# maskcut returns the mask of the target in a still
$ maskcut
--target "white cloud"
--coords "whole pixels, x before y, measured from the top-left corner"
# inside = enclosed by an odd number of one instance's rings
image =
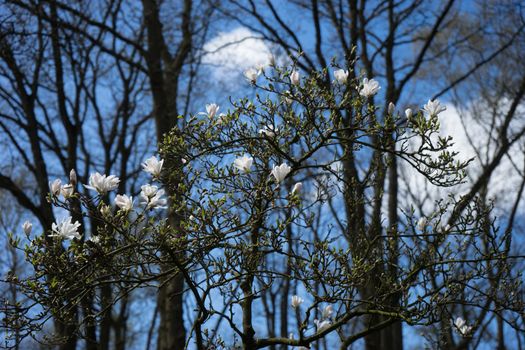
[[[220,80],[238,78],[246,69],[261,65],[267,65],[270,63],[271,55],[270,47],[259,37],[248,29],[244,27],[239,27],[227,32],[221,32],[205,44],[203,49],[205,53],[203,63],[214,67],[212,71],[215,78]]]
[[[426,214],[434,209],[434,201],[445,197],[450,193],[457,195],[467,192],[482,172],[482,164],[488,164],[492,159],[497,146],[493,139],[497,137],[498,127],[501,123],[501,119],[493,119],[493,111],[480,105],[473,104],[461,112],[453,106],[447,103],[447,110],[439,116],[441,127],[441,136],[453,136],[453,150],[459,152],[458,159],[463,160],[474,158],[467,168],[468,177],[464,184],[448,188],[442,188],[428,184],[427,180],[404,162],[400,162],[401,172],[405,182],[400,185],[402,192],[410,190],[417,197]],[[488,188],[488,197],[495,200],[495,207],[496,213],[508,213],[514,203],[515,198],[521,179],[520,171],[523,171],[524,157],[523,146],[516,144],[508,151],[509,157],[504,157],[492,175]],[[402,206],[407,207],[413,204],[413,198],[404,197],[408,199]],[[502,114],[506,112],[509,104],[502,103],[500,110]],[[496,125],[490,127],[493,120]],[[522,200],[521,207],[525,206]]]

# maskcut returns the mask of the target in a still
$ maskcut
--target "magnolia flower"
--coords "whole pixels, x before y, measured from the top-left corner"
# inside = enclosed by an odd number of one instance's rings
[[[409,120],[412,118],[413,113],[412,109],[408,108],[405,110],[405,114],[408,121]]]
[[[389,115],[393,115],[395,111],[396,106],[395,105],[393,102],[390,102],[388,106],[388,113]]]
[[[257,79],[261,72],[261,70],[260,69],[250,68],[245,71],[244,70],[244,75],[247,80],[251,83],[255,83]]]
[[[277,130],[276,130],[272,125],[264,126],[264,127],[258,130],[259,134],[261,134],[271,138],[275,137]]]
[[[333,72],[335,78],[337,82],[341,84],[345,84],[347,80],[349,75],[349,70],[339,69]]]
[[[28,221],[25,221],[22,226],[23,230],[26,235],[29,235],[31,233],[32,229],[32,223]]]
[[[108,192],[116,189],[120,181],[120,179],[114,175],[106,176],[101,174],[97,172],[90,175],[89,181],[89,185],[85,185],[86,188],[97,191],[100,194],[104,194]]]
[[[370,97],[374,95],[378,92],[380,88],[379,84],[376,80],[364,78],[363,81],[363,85],[359,93],[361,96],[366,97]]]
[[[417,229],[421,231],[424,231],[427,225],[427,219],[424,217],[422,217],[418,220],[417,225]]]
[[[60,193],[61,191],[62,196],[67,199],[68,198],[69,198],[73,195],[74,191],[74,188],[72,184],[67,184],[62,187]]]
[[[283,181],[286,176],[290,173],[291,169],[291,167],[287,164],[286,163],[282,163],[282,164],[278,166],[274,166],[272,171],[271,172],[271,173],[274,177],[277,183],[279,183]]]
[[[300,83],[300,73],[298,71],[294,70],[290,75],[290,80],[292,84],[298,86]]]
[[[314,322],[317,328],[317,332],[321,332],[328,328],[331,324],[332,323],[328,320],[326,320],[320,321],[316,319],[314,319]]]
[[[332,305],[328,305],[322,310],[321,317],[322,315],[322,319],[326,319],[330,318],[333,312],[333,307]]]
[[[423,110],[429,114],[431,116],[436,116],[440,113],[446,110],[446,106],[440,104],[440,103],[437,99],[432,101],[430,100],[423,106]]]
[[[159,178],[163,166],[164,160],[162,159],[157,159],[157,157],[153,156],[149,158],[142,164],[142,166],[144,171],[151,174],[154,178]]]
[[[303,185],[301,182],[297,182],[293,187],[291,193],[293,195],[301,193]]]
[[[298,306],[304,302],[304,300],[302,298],[296,295],[294,295],[291,300],[291,306],[294,308],[300,307]]]
[[[115,204],[121,209],[125,211],[131,211],[133,207],[133,198],[134,197],[130,196],[125,195],[127,194],[121,195],[120,194],[115,197]]]
[[[71,239],[75,238],[80,239],[81,237],[78,231],[81,225],[78,221],[71,223],[73,217],[69,216],[56,223],[52,223],[52,230],[53,234],[48,235],[51,237],[60,237],[66,239]]]
[[[72,168],[69,175],[70,181],[70,183],[74,186],[72,187],[76,186],[77,182],[77,175],[75,170],[73,169]]]
[[[206,104],[206,112],[200,112],[199,114],[203,115],[207,115],[210,119],[214,117],[217,113],[218,112],[220,107],[216,104],[214,103],[210,103],[212,104]]]
[[[147,184],[142,186],[141,185],[140,203],[146,205],[146,208],[149,209],[164,208],[167,203],[166,199],[161,197],[164,195],[164,190],[160,189],[160,191],[157,186]]]
[[[233,164],[235,168],[239,169],[241,171],[246,173],[250,171],[253,164],[253,158],[245,155],[245,156],[240,157],[235,159]]]
[[[62,186],[61,181],[60,179],[55,179],[54,181],[49,183],[50,190],[52,195],[55,196],[61,195],[60,194]]]
[[[461,317],[457,317],[455,321],[454,320],[454,325],[459,333],[463,336],[465,336],[470,333],[473,327],[467,325],[465,319],[464,321]]]

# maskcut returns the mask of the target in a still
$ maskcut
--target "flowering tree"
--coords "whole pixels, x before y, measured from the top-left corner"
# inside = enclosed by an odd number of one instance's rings
[[[206,113],[189,117],[183,132],[176,128],[166,135],[160,147],[160,157],[150,157],[142,166],[156,184],[143,184],[137,204],[132,195],[113,193],[120,179],[94,172],[86,185],[94,196],[83,195],[57,182],[52,185],[49,200],[57,206],[89,217],[98,224],[89,237],[81,236],[78,223],[68,217],[52,225],[52,232],[31,236],[31,228],[23,228],[30,242],[23,248],[36,273],[29,279],[15,279],[25,293],[45,310],[36,316],[29,308],[11,314],[13,322],[26,335],[43,324],[49,315],[72,322],[70,310],[87,294],[108,282],[117,286],[115,301],[138,288],[156,286],[182,274],[194,313],[187,315],[188,331],[185,347],[203,349],[218,348],[313,347],[322,342],[344,349],[394,323],[403,322],[412,325],[431,325],[446,319],[456,334],[448,343],[477,332],[477,320],[449,312],[454,305],[497,312],[505,309],[508,324],[520,328],[519,313],[523,308],[520,279],[507,268],[509,257],[490,215],[491,208],[471,197],[456,198],[452,195],[438,202],[436,211],[422,219],[407,211],[398,225],[385,225],[383,198],[386,164],[392,157],[413,167],[434,185],[450,187],[462,182],[468,162],[457,161],[450,137],[439,136],[439,115],[445,108],[436,100],[427,102],[421,110],[398,112],[394,103],[384,108],[371,103],[380,89],[378,81],[364,77],[351,78],[347,70],[335,69],[333,82],[326,84],[327,71],[315,72],[303,78],[299,70],[274,67],[248,71],[245,76],[267,96],[237,101],[227,113],[219,114],[219,105],[206,105]],[[102,307],[95,313],[84,313],[77,323],[77,332],[82,335],[86,325],[98,322],[106,310]],[[177,227],[162,213],[168,202],[164,191],[170,194],[170,211],[177,216]],[[487,289],[478,288],[487,281],[498,281]],[[76,199],[82,204],[79,209],[67,204]],[[43,249],[50,239],[57,249]],[[286,307],[276,308],[276,299],[282,300]],[[263,310],[273,318],[261,317]]]

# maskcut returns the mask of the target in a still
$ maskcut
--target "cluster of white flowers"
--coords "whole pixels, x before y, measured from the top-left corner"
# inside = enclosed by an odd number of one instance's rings
[[[293,169],[285,162],[280,165],[275,165],[272,170],[271,173],[275,180],[278,184],[282,182],[291,171]],[[236,158],[233,163],[233,166],[237,169],[245,173],[250,172],[253,165],[253,157],[248,155],[244,155],[244,156]],[[291,193],[295,193],[300,191],[302,187],[302,183],[296,183]]]
[[[319,309],[321,317],[321,320],[315,319],[313,321],[316,327],[316,332],[321,332],[327,329],[332,324],[331,319],[333,312],[333,305],[326,305],[323,310]],[[291,301],[291,308],[297,309],[304,301],[304,299],[297,295],[293,295]],[[289,337],[293,340],[293,334],[291,333]]]
[[[317,332],[321,332],[327,329],[331,324],[331,317],[333,313],[333,307],[332,305],[328,305],[322,310],[318,310],[321,311],[321,318],[320,320],[316,319],[314,319],[314,324],[316,325],[317,331]]]
[[[141,187],[140,198],[140,203],[145,205],[146,209],[152,209],[165,208],[168,199],[163,198],[165,191],[153,185],[147,184]],[[89,184],[84,186],[88,189],[96,191],[101,195],[104,195],[111,191],[117,189],[120,179],[114,175],[107,175],[96,172],[89,176]],[[78,221],[72,222],[72,217],[70,216],[52,224],[52,233],[48,236],[69,239],[75,238],[80,239],[79,229],[81,225]],[[74,186],[77,181],[76,173],[73,169],[70,174],[70,181],[71,183],[63,186],[60,179],[56,179],[49,184],[51,194],[56,197],[61,194],[66,198],[70,198],[74,192]],[[142,166],[143,170],[148,173],[155,179],[159,179],[163,168],[164,160],[153,156],[143,161]],[[134,202],[133,197],[125,194],[116,194],[114,201],[116,206],[121,210],[125,212],[129,212],[133,210]],[[22,226],[25,233],[28,234],[32,231],[32,224],[27,221]],[[101,209],[102,212],[107,213],[111,211],[109,206],[105,205]],[[98,237],[92,236],[89,240],[98,243]],[[208,112],[215,113],[212,109]]]

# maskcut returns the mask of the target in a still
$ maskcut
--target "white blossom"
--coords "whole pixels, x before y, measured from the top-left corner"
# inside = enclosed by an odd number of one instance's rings
[[[162,189],[158,189],[158,187],[153,185],[146,184],[146,185],[141,186],[140,201],[141,204],[146,205],[146,208],[149,209],[164,208],[167,203],[166,199],[162,197],[165,191]]]
[[[69,198],[73,195],[74,191],[74,188],[72,184],[67,184],[62,187],[60,191],[63,197],[67,199],[68,198]]]
[[[115,198],[115,204],[121,209],[125,211],[131,211],[133,207],[133,197],[131,196],[127,196],[126,194],[122,195],[118,194]]]
[[[427,225],[427,219],[424,217],[422,217],[418,220],[417,225],[417,229],[421,231],[425,231],[425,229]]]
[[[333,72],[335,78],[337,82],[341,84],[345,84],[347,81],[349,74],[349,70],[339,69]]]
[[[55,196],[59,196],[61,191],[62,185],[61,180],[59,179],[55,179],[55,180],[49,183],[50,190],[52,195]]]
[[[290,80],[292,84],[298,86],[300,83],[300,73],[298,71],[294,70],[290,75]]]
[[[429,114],[431,116],[436,116],[440,113],[446,110],[446,106],[442,105],[437,99],[435,100],[428,100],[427,104],[423,105],[423,110]]]
[[[32,230],[32,226],[33,226],[31,222],[27,221],[25,221],[22,226],[23,230],[26,235],[28,235],[30,234]]]
[[[275,137],[276,135],[277,130],[271,125],[269,125],[264,127],[258,130],[259,134],[261,134],[271,138]]]
[[[380,88],[379,84],[376,80],[364,78],[363,81],[362,87],[359,93],[361,96],[366,97],[370,97],[374,95],[378,92]]]
[[[317,331],[317,332],[321,332],[328,328],[331,324],[332,323],[328,320],[318,321],[320,320],[314,319],[314,324],[316,325]]]
[[[213,118],[217,113],[218,112],[220,107],[216,104],[212,103],[213,104],[207,104],[206,107],[206,111],[209,117],[209,118]]]
[[[413,112],[411,108],[407,108],[405,111],[405,115],[408,121],[409,120],[412,118],[413,114]]]
[[[104,194],[117,188],[120,181],[120,179],[114,175],[105,176],[107,175],[103,174],[103,175],[97,172],[90,175],[89,181],[89,185],[85,185],[86,188],[97,191],[100,194]]]
[[[326,319],[330,318],[333,312],[333,307],[332,305],[328,305],[322,310],[321,317],[322,315],[322,319]]]
[[[464,336],[468,335],[471,331],[473,327],[467,325],[465,319],[464,321],[461,317],[457,317],[455,321],[454,322],[454,326],[455,326],[457,331],[463,336]]]
[[[253,158],[249,156],[245,155],[246,156],[239,157],[234,160],[234,167],[240,170],[241,171],[246,173],[250,171],[253,164]]]
[[[157,159],[157,157],[153,156],[149,158],[142,164],[142,166],[144,171],[150,174],[155,178],[159,178],[161,173],[164,161],[163,159]]]
[[[291,301],[291,305],[293,308],[297,308],[298,306],[304,302],[304,299],[296,295],[293,295]]]
[[[77,183],[77,175],[75,169],[71,169],[69,176],[70,180],[70,182],[74,187]]]
[[[291,193],[292,195],[299,194],[301,193],[303,186],[304,185],[300,182],[296,182],[298,183],[295,183],[292,189]]]
[[[78,221],[71,223],[73,217],[69,216],[56,223],[52,223],[52,230],[53,234],[48,235],[54,237],[60,237],[66,239],[71,239],[75,238],[80,239],[81,237],[78,231],[81,225]]]
[[[277,183],[279,183],[283,181],[290,172],[291,171],[291,167],[287,164],[286,163],[282,163],[282,164],[278,166],[274,166],[272,171],[271,172],[271,173],[274,177]]]
[[[244,70],[244,75],[247,80],[251,83],[255,83],[257,79],[261,72],[261,70],[260,69],[250,68],[245,71]]]

